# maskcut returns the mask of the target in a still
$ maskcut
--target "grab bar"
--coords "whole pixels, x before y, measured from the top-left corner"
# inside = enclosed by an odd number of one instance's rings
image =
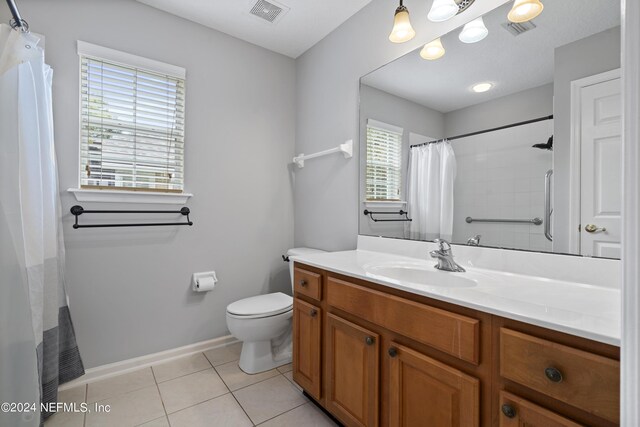
[[[481,219],[469,217],[466,217],[465,221],[468,223],[476,222],[497,223],[527,223],[537,225],[541,225],[543,222],[543,220],[537,217],[532,219]]]
[[[553,241],[551,233],[551,215],[553,211],[551,204],[551,177],[553,174],[553,169],[551,169],[546,172],[545,177],[545,190],[544,225],[544,235],[549,241]]]

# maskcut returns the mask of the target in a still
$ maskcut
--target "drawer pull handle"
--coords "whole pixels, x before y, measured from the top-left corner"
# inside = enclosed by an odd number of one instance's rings
[[[317,311],[316,309],[311,309],[309,315],[312,317],[316,317],[318,312]]]
[[[513,406],[508,404],[504,404],[501,408],[502,413],[508,418],[514,418],[516,415],[516,410]]]
[[[549,367],[545,369],[545,375],[551,382],[558,383],[562,382],[563,378],[562,374],[557,368],[553,367]]]
[[[375,338],[371,337],[372,336],[367,336],[365,339],[365,343],[368,345],[373,345],[375,341]]]
[[[398,353],[397,348],[393,347],[391,347],[390,349],[389,347],[388,353],[390,357],[394,358],[396,357]]]
[[[301,279],[299,282],[300,286],[305,287],[306,287],[308,283],[305,279]]]

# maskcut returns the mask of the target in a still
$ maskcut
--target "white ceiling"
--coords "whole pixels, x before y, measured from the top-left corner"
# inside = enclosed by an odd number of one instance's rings
[[[273,51],[296,58],[314,45],[369,3],[372,0],[275,0],[276,4],[280,3],[291,9],[273,24],[248,13],[258,0],[136,0],[142,3],[195,22]]]
[[[537,28],[515,37],[501,27],[511,6],[510,2],[484,16],[484,20],[490,34],[481,42],[467,45],[458,40],[459,29],[441,37],[446,51],[445,56],[435,61],[421,60],[417,50],[363,77],[362,82],[366,84],[444,113],[553,82],[554,58],[554,48],[561,46],[616,26],[620,25],[620,0],[544,0],[544,12],[534,20]],[[494,83],[494,88],[487,92],[479,94],[469,90],[473,85],[485,81]]]

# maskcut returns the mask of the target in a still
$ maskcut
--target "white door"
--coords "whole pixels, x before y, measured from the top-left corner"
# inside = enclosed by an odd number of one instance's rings
[[[621,239],[622,162],[621,141],[622,122],[621,82],[618,73],[604,73],[602,81],[580,88],[580,195],[580,253],[585,256],[620,258]]]

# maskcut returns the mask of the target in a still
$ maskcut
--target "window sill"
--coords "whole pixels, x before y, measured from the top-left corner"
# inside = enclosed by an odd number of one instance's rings
[[[404,207],[407,203],[406,201],[363,201],[364,206],[367,208],[377,208],[400,209]]]
[[[94,202],[117,203],[137,203],[160,204],[177,204],[184,205],[193,194],[187,193],[166,193],[154,192],[132,191],[106,190],[99,190],[75,188],[69,188],[67,192],[73,193],[78,202]]]

